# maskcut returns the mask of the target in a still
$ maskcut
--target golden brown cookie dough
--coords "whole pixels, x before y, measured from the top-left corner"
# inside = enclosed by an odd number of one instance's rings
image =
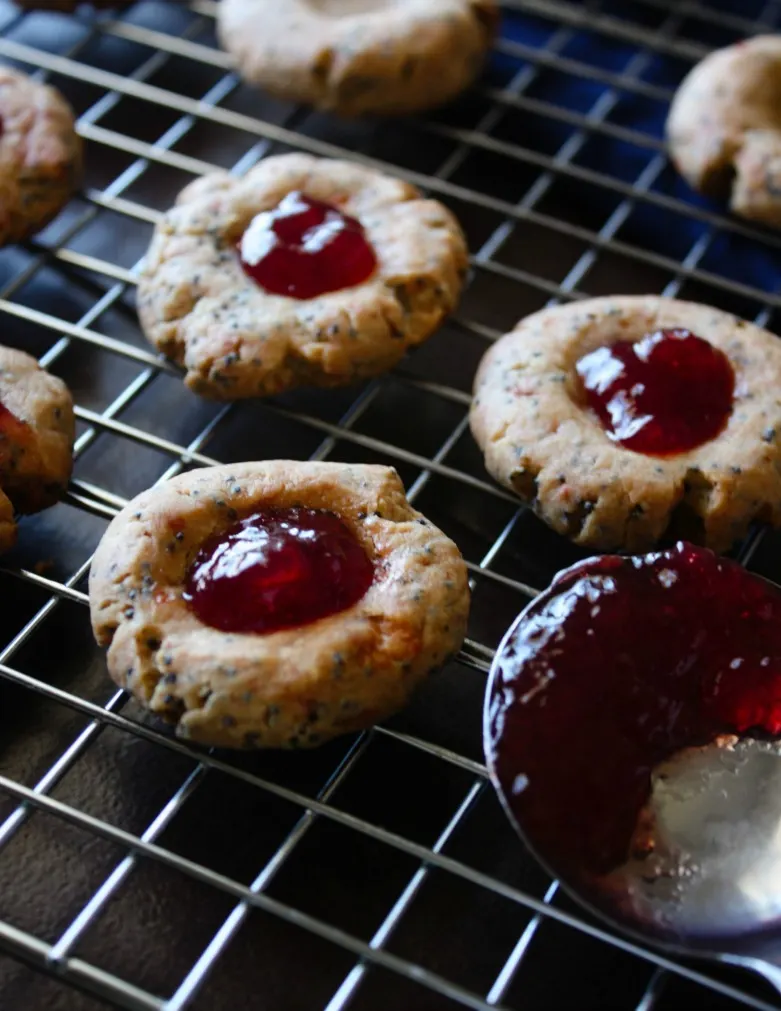
[[[17,528],[12,504],[6,495],[0,489],[0,552],[4,552],[10,550],[16,542],[17,538]]]
[[[365,114],[402,114],[435,107],[455,97],[476,79],[495,34],[499,16],[496,0],[283,0],[222,0],[218,9],[218,28],[222,44],[236,59],[242,76],[277,96],[349,116]]]
[[[714,52],[697,65],[682,82],[672,104],[667,124],[667,132],[672,159],[681,173],[694,188],[716,197],[729,196],[731,209],[741,216],[781,227],[781,36],[759,36],[752,39]]]
[[[177,735],[207,744],[226,747],[307,747],[378,722],[403,706],[419,681],[461,647],[470,603],[466,567],[456,546],[408,503],[396,471],[380,466],[275,461],[214,467],[182,475],[137,497],[113,521],[96,551],[90,578],[90,605],[96,641],[107,646],[110,675],[152,711],[175,723]],[[286,508],[296,506],[327,510],[338,515],[359,541],[375,566],[374,582],[358,602],[346,610],[302,627],[265,634],[227,633],[201,623],[182,598],[188,569],[204,541],[261,508]]]
[[[38,231],[58,213],[73,193],[81,174],[82,144],[75,131],[72,109],[55,89],[36,82],[19,72],[3,66],[0,70],[0,121],[2,128],[0,135],[0,244],[20,240]]]
[[[682,536],[724,551],[744,535],[753,519],[781,526],[781,344],[776,336],[724,312],[702,305],[652,296],[596,298],[548,309],[526,318],[490,348],[478,369],[470,420],[474,436],[484,453],[487,470],[501,483],[526,500],[553,529],[572,538],[578,544],[602,550],[645,550],[664,536]],[[588,407],[574,367],[582,356],[618,340],[637,341],[647,334],[665,329],[684,328],[708,341],[728,356],[735,374],[734,407],[723,432],[695,450],[666,457],[651,456],[629,450],[610,439]]]
[[[68,389],[61,380],[42,369],[34,358],[22,352],[0,346],[0,490],[0,550],[5,550],[14,544],[17,535],[12,512],[34,513],[54,504],[65,492],[72,467],[72,450],[75,427],[72,400]]]
[[[380,374],[394,366],[407,350],[431,336],[458,302],[468,262],[465,240],[455,217],[437,201],[426,200],[409,184],[350,163],[294,154],[267,158],[240,179],[223,172],[208,175],[187,186],[156,230],[139,284],[138,309],[143,329],[152,344],[186,369],[185,383],[197,393],[210,398],[227,400],[275,394],[302,385],[335,387]],[[244,273],[235,247],[255,215],[277,206],[287,194],[296,191],[336,206],[360,221],[379,261],[376,272],[364,283],[307,300],[269,294]]]

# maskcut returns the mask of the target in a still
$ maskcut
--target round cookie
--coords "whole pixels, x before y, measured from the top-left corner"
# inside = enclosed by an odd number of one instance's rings
[[[781,227],[781,36],[760,36],[711,53],[690,72],[679,87],[671,107],[666,127],[671,156],[678,170],[694,188],[716,197],[729,196],[731,209],[738,215]]]
[[[40,368],[36,360],[23,352],[0,346],[0,490],[0,551],[11,547],[17,536],[12,511],[34,513],[54,504],[66,489],[72,467],[72,454],[75,426],[71,395],[63,382]]]
[[[470,603],[466,567],[455,545],[408,504],[396,471],[380,466],[274,461],[221,466],[184,474],[135,498],[111,523],[94,556],[89,589],[93,629],[98,643],[107,646],[110,676],[149,709],[175,724],[178,736],[222,747],[311,747],[337,735],[363,729],[403,707],[415,686],[461,646]],[[188,570],[204,542],[260,509],[285,509],[294,507],[327,510],[341,518],[374,564],[374,578],[367,592],[351,607],[308,624],[264,634],[227,633],[201,622],[184,598]]]
[[[202,396],[225,400],[274,394],[299,386],[340,386],[381,374],[395,365],[407,350],[430,337],[458,302],[468,262],[465,240],[454,215],[436,201],[422,199],[418,191],[406,183],[350,163],[294,154],[266,158],[240,179],[225,173],[210,174],[187,186],[156,229],[139,283],[138,308],[143,331],[156,347],[186,369],[185,383]],[[360,221],[377,258],[377,269],[365,282],[314,298],[301,299],[268,293],[242,270],[236,246],[252,220],[296,191],[334,206]]]
[[[235,57],[242,77],[277,96],[350,117],[369,113],[397,115],[432,108],[449,101],[471,84],[480,71],[498,24],[499,12],[496,0],[283,0],[222,0],[218,9],[219,37],[225,49]]]
[[[82,154],[81,140],[75,132],[72,109],[54,88],[36,82],[19,72],[3,66],[0,70],[0,244],[20,240],[38,231],[58,213],[71,196],[80,178]]]
[[[724,551],[744,535],[753,519],[781,525],[781,343],[774,335],[727,313],[702,305],[652,296],[595,298],[547,309],[522,320],[513,331],[496,342],[483,358],[476,377],[470,418],[473,435],[484,453],[486,467],[496,480],[517,493],[555,530],[586,546],[603,550],[645,550],[664,536],[682,536]],[[722,433],[695,449],[669,456],[653,456],[635,452],[610,439],[596,416],[587,407],[575,365],[583,356],[617,341],[636,342],[658,330],[687,329],[726,354],[736,377],[732,411]]]

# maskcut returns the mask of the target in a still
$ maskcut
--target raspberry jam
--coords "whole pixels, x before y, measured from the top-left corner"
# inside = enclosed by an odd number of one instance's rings
[[[188,573],[185,598],[199,619],[208,625],[227,632],[266,633],[306,625],[349,608],[365,594],[373,580],[373,566],[357,539],[337,516],[325,511],[301,508],[263,510],[237,523],[202,546]]]
[[[732,409],[735,378],[727,356],[708,342],[684,329],[659,330],[636,343],[620,342],[596,350],[580,359],[576,368],[584,387],[588,404],[597,415],[610,438],[631,450],[649,455],[664,456],[685,452],[712,440],[725,427]]]
[[[30,441],[32,433],[29,425],[14,414],[4,405],[0,402],[0,464],[5,463],[11,455],[13,448],[12,444],[17,447],[21,446]]]
[[[486,700],[485,746],[488,765],[528,841],[556,873],[585,885],[625,862],[640,811],[650,796],[652,768],[684,747],[710,743],[722,733],[755,731],[781,735],[781,590],[707,550],[681,542],[668,551],[631,558],[612,556],[593,558],[560,573],[549,588],[530,605],[511,628],[498,652]]]
[[[254,281],[269,293],[287,296],[302,300],[315,298],[327,293],[355,286],[367,280],[376,271],[377,259],[360,222],[327,203],[315,200],[298,191],[287,195],[275,209],[258,214],[252,221],[239,242],[239,252],[243,269]]]

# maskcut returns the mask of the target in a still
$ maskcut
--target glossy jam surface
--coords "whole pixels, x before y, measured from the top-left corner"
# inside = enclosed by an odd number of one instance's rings
[[[344,610],[355,603],[366,593],[373,579],[373,566],[360,543],[337,516],[325,511],[300,508],[263,510],[241,521],[203,545],[188,572],[185,596],[190,607],[205,624],[227,632],[266,633],[305,625]]]
[[[14,446],[19,447],[29,442],[32,436],[32,431],[27,423],[21,420],[0,402],[0,465],[4,464],[12,454]]]
[[[267,292],[303,300],[315,298],[327,293],[355,286],[367,280],[376,271],[377,259],[359,221],[343,213],[337,208],[296,191],[287,195],[275,209],[258,214],[252,221],[239,242],[239,252],[244,271]]]
[[[730,362],[722,352],[701,338],[683,329],[656,331],[636,343],[620,342],[599,349],[581,358],[576,367],[584,388],[588,403],[611,438],[631,450],[649,455],[664,456],[685,452],[712,440],[725,427],[732,409],[735,380]]]
[[[487,700],[485,734],[486,758],[498,779],[506,801],[535,851],[561,876],[584,883],[621,865],[626,859],[637,818],[650,793],[650,770],[685,746],[708,744],[722,733],[756,730],[781,735],[781,591],[707,550],[680,543],[668,551],[635,558],[608,556],[591,559],[562,573],[516,622],[499,651]]]

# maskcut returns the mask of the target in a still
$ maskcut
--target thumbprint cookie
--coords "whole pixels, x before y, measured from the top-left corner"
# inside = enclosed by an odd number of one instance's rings
[[[98,643],[107,647],[110,676],[150,710],[175,725],[177,735],[204,744],[231,748],[309,747],[374,724],[402,708],[418,683],[455,653],[463,642],[470,603],[466,567],[455,544],[409,505],[395,470],[380,466],[274,461],[213,467],[182,475],[135,498],[111,523],[94,556],[89,589],[93,629]]]
[[[383,373],[436,331],[459,300],[468,261],[465,239],[454,216],[438,202],[425,199],[409,184],[351,163],[292,154],[266,158],[240,179],[223,172],[208,175],[187,186],[156,229],[139,285],[138,310],[148,340],[185,369],[185,383],[197,393],[213,399],[228,400],[279,393],[300,386],[338,387]]]
[[[680,86],[672,104],[667,124],[667,132],[671,155],[675,165],[692,187],[717,198],[727,197],[735,214],[781,228],[781,36],[765,35],[715,51],[694,67]]]
[[[56,89],[33,80],[21,72],[4,67],[0,69],[0,244],[19,241],[38,231],[56,216],[71,196],[80,179],[82,160],[82,143],[75,131],[72,109]]]
[[[434,107],[449,101],[469,86],[479,74],[495,34],[499,15],[496,0],[283,0],[222,0],[218,8],[218,29],[223,47],[235,57],[241,76],[276,96],[351,117],[363,114],[398,115]]]
[[[709,306],[653,296],[594,298],[548,309],[526,318],[490,348],[477,371],[470,423],[490,474],[529,503],[551,527],[582,545],[601,549],[643,550],[664,537],[682,536],[723,551],[744,535],[753,520],[781,525],[781,344],[774,334]]]
[[[13,512],[26,514],[38,512],[54,504],[64,493],[72,468],[72,454],[75,426],[71,395],[64,383],[41,368],[34,358],[20,351],[0,346],[0,550],[7,550],[15,543],[17,530]]]

